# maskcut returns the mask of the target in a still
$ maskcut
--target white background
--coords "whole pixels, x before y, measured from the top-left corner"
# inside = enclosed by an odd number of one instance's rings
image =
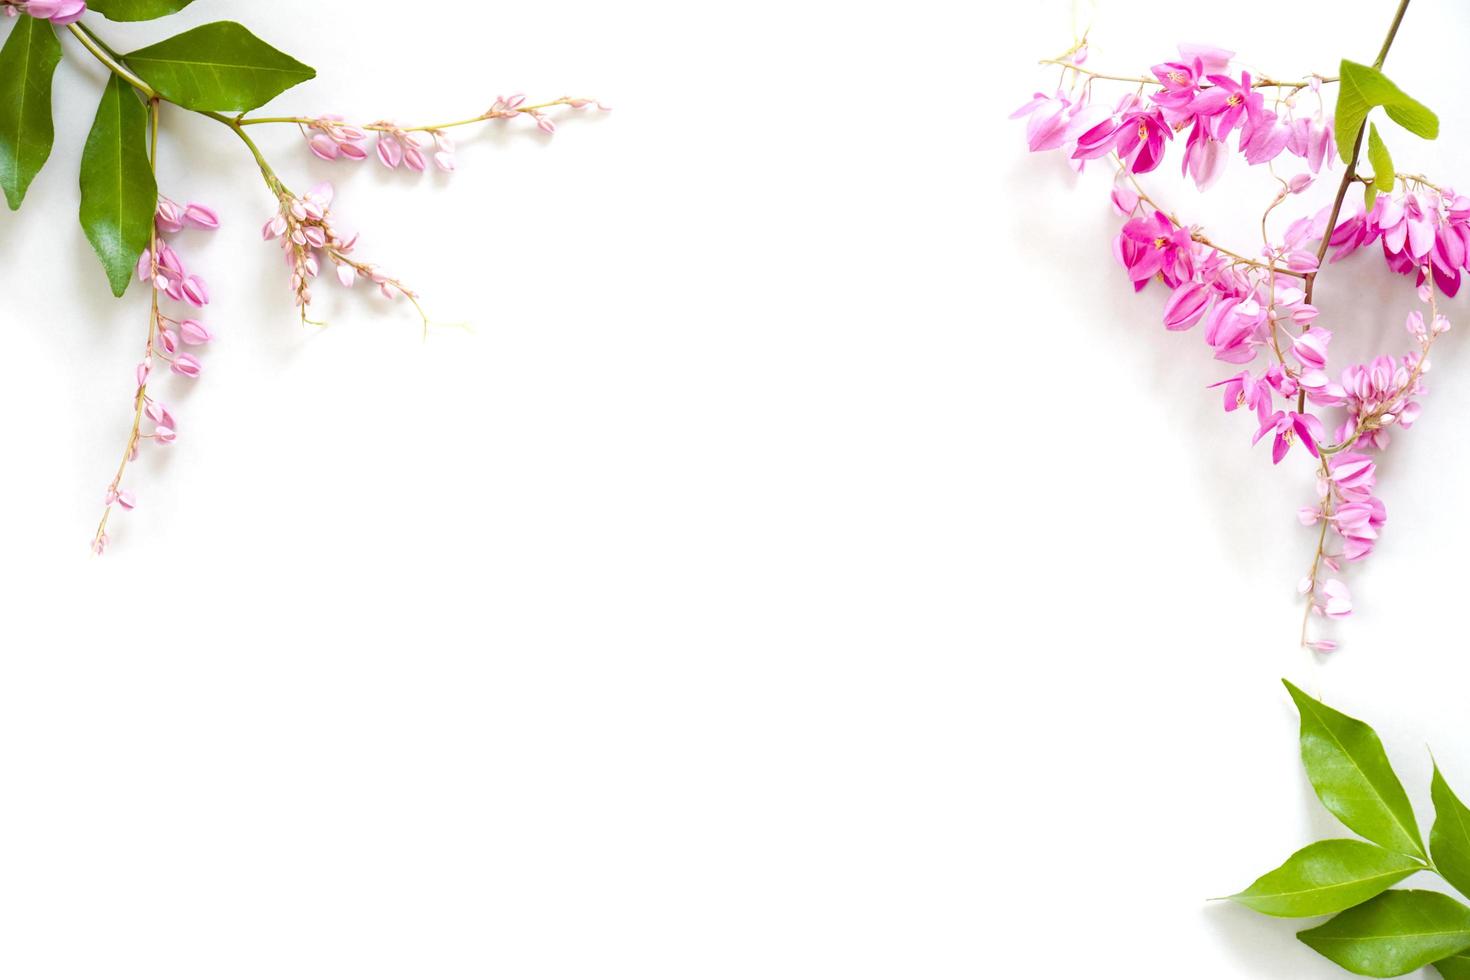
[[[609,116],[566,119],[553,141],[517,125],[465,139],[453,179],[316,162],[290,129],[260,135],[292,186],[335,179],[338,222],[363,231],[362,252],[418,287],[435,318],[473,325],[421,335],[409,310],[322,284],[323,331],[297,324],[277,252],[257,236],[272,205],[241,146],[211,121],[167,115],[160,180],[166,194],[214,204],[226,227],[177,240],[214,292],[204,377],[167,383],[181,440],[130,470],[139,510],[120,516],[105,560],[85,548],[130,418],[131,374],[147,327],[141,291],[115,302],[75,221],[75,172],[101,75],[70,40],[56,90],[58,146],[20,213],[0,215],[10,435],[0,511],[0,976],[21,978],[1053,977],[1331,977],[1339,974],[1292,938],[1293,925],[1203,901],[1238,888],[1332,825],[1301,778],[1282,674],[1378,726],[1427,818],[1428,741],[1453,782],[1470,790],[1459,610],[1466,528],[1460,338],[1445,342],[1424,418],[1381,468],[1391,521],[1379,553],[1350,579],[1361,610],[1328,660],[1297,650],[1294,587],[1312,547],[1293,515],[1312,490],[1300,461],[1276,468],[1204,386],[1222,375],[1198,336],[1164,333],[1157,289],[1136,298],[1109,256],[1105,174],[1073,178],[1057,156],[1029,156],[1009,111],[1055,77],[1033,63],[1071,45],[1071,5],[672,4],[457,5],[427,15],[388,0],[202,1],[167,24],[95,25],[123,49],[211,19],[237,18],[321,72],[271,109],[419,122],[480,112],[500,92],[597,95],[616,107]],[[1215,41],[1282,76],[1373,57],[1392,3],[1111,3],[1095,12],[1093,64],[1135,74],[1186,39]],[[1470,114],[1449,85],[1470,16],[1449,0],[1416,0],[1387,68],[1440,112],[1446,137],[1433,148],[1398,137],[1399,165],[1452,179]],[[1323,274],[1321,304],[1341,328],[1398,347],[1408,290],[1367,257]],[[1240,203],[1201,200],[1161,172],[1159,194],[1245,246],[1266,181],[1232,161]]]

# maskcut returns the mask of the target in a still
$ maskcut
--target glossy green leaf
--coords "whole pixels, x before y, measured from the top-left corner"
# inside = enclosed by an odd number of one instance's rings
[[[139,256],[149,243],[157,197],[156,185],[147,150],[147,111],[131,87],[114,75],[107,84],[82,156],[80,221],[108,276],[114,295],[122,296],[134,272]]]
[[[1432,963],[1434,967],[1445,980],[1470,980],[1470,954],[1461,953]]]
[[[1342,161],[1349,163],[1361,129],[1371,109],[1381,106],[1395,122],[1411,132],[1426,139],[1435,139],[1438,134],[1438,119],[1432,111],[1406,94],[1379,70],[1343,59],[1340,66],[1338,99],[1335,111],[1334,134]]]
[[[1368,158],[1373,169],[1374,185],[1380,192],[1392,192],[1395,181],[1393,160],[1375,125],[1369,123]]]
[[[1262,876],[1247,889],[1229,898],[1270,916],[1304,917],[1336,913],[1361,903],[1383,892],[1424,867],[1419,861],[1363,841],[1336,839],[1317,842],[1294,853],[1278,868]]]
[[[88,9],[101,14],[115,21],[140,21],[154,19],[178,12],[188,6],[194,0],[88,0]]]
[[[237,112],[257,108],[291,87],[315,77],[314,70],[265,43],[235,22],[217,22],[204,25],[123,56],[126,63],[145,81],[168,100],[189,109],[201,111]]]
[[[1470,895],[1470,810],[1465,807],[1448,785],[1436,764],[1431,785],[1431,793],[1436,815],[1430,834],[1430,850],[1438,870],[1448,882],[1463,894]]]
[[[1348,971],[1370,977],[1396,977],[1470,948],[1470,909],[1444,894],[1430,891],[1391,890],[1346,911],[1318,927],[1298,933],[1298,939]]]
[[[0,186],[12,211],[19,208],[28,188],[50,155],[54,137],[52,114],[52,84],[55,69],[61,57],[60,44],[50,23],[40,18],[20,17],[0,53]]]
[[[1300,742],[1302,759],[1310,782],[1323,805],[1352,831],[1394,852],[1425,858],[1424,847],[1411,805],[1387,758],[1377,734],[1370,726],[1322,704],[1283,680],[1301,714]]]

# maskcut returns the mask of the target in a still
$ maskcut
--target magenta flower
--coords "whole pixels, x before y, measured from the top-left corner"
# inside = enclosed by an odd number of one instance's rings
[[[1300,440],[1312,456],[1318,456],[1318,447],[1324,436],[1324,430],[1319,420],[1313,415],[1294,412],[1277,411],[1264,420],[1252,440],[1252,446],[1269,432],[1275,432],[1272,454],[1273,464],[1278,464],[1286,455],[1293,441]]]
[[[1256,412],[1259,419],[1263,420],[1270,410],[1272,403],[1272,389],[1264,379],[1258,379],[1247,371],[1209,386],[1224,388],[1224,408],[1226,412],[1232,412],[1244,406]]]
[[[1192,241],[1187,230],[1176,226],[1163,212],[1155,211],[1152,217],[1134,219],[1125,224],[1116,241],[1116,253],[1137,289],[1142,289],[1150,278],[1161,273],[1173,284],[1193,276]]]
[[[1264,96],[1253,90],[1249,72],[1243,72],[1239,83],[1224,75],[1208,75],[1212,87],[1204,89],[1193,101],[1190,107],[1195,114],[1210,118],[1212,135],[1219,140],[1225,140],[1234,129],[1248,120],[1250,114],[1262,112],[1264,105]]]
[[[1133,173],[1142,174],[1156,169],[1162,161],[1165,142],[1173,139],[1173,132],[1157,109],[1130,113],[1123,118],[1118,129],[1115,146],[1118,153]]]
[[[1207,309],[1212,297],[1212,289],[1203,283],[1190,279],[1178,286],[1171,295],[1164,308],[1163,321],[1167,329],[1176,331],[1189,329],[1202,318]]]

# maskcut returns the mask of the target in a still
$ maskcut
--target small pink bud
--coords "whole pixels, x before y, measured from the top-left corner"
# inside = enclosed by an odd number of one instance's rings
[[[181,287],[183,298],[196,307],[202,307],[208,304],[209,296],[206,285],[202,279],[195,275],[190,275],[183,280]]]
[[[336,273],[339,280],[344,287],[352,287],[355,283],[357,276],[356,270],[350,265],[343,263],[336,266]]]
[[[136,501],[134,495],[128,491],[118,491],[116,503],[125,510],[131,511],[136,505]]]
[[[170,328],[165,328],[159,331],[158,338],[160,347],[167,353],[172,354],[177,350],[179,341],[178,335]]]
[[[338,158],[340,151],[337,143],[324,133],[320,133],[311,137],[309,141],[309,148],[314,155],[326,161],[332,161]]]
[[[151,371],[151,367],[148,361],[138,363],[135,373],[138,386],[143,387],[147,382]]]
[[[195,346],[209,343],[213,338],[212,332],[203,324],[197,320],[189,319],[182,322],[179,326],[179,334],[184,343]]]
[[[192,355],[185,353],[181,353],[174,358],[171,364],[171,370],[175,373],[188,378],[198,378],[203,365]]]
[[[160,425],[155,428],[153,436],[156,441],[160,444],[165,445],[173,443],[176,438],[176,432],[170,427]]]
[[[221,225],[217,214],[213,209],[206,206],[191,202],[186,207],[183,215],[184,221],[198,228],[209,230],[215,230]]]
[[[403,160],[403,147],[394,137],[384,134],[380,134],[377,145],[377,153],[381,163],[391,169],[397,168]]]

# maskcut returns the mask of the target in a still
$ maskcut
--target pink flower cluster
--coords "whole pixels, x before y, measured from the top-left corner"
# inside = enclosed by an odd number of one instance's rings
[[[1091,75],[1078,93],[1037,94],[1011,116],[1028,117],[1027,140],[1032,151],[1064,149],[1079,170],[1088,161],[1115,153],[1131,173],[1140,174],[1154,170],[1162,163],[1166,144],[1188,128],[1181,168],[1203,190],[1223,173],[1230,136],[1235,135],[1237,147],[1250,165],[1269,163],[1286,151],[1304,159],[1315,174],[1334,151],[1333,132],[1320,104],[1315,113],[1298,114],[1294,94],[1268,109],[1261,87],[1283,88],[1276,82],[1253,81],[1249,72],[1242,72],[1237,80],[1226,73],[1234,53],[1213,47],[1179,45],[1179,59],[1154,65],[1151,73],[1160,87],[1146,98],[1132,91],[1110,105],[1092,101]],[[1066,65],[1079,70],[1086,49],[1080,49]],[[1321,79],[1315,76],[1300,85],[1317,91]]]
[[[1294,99],[1302,90],[1318,91],[1320,75],[1298,82],[1253,81],[1249,73],[1228,74],[1231,53],[1213,48],[1180,46],[1180,60],[1154,65],[1150,79],[1112,105],[1091,102],[1093,83],[1104,76],[1081,67],[1084,48],[1056,61],[1073,83],[1051,95],[1038,94],[1012,116],[1025,119],[1031,150],[1061,149],[1075,169],[1110,153],[1117,163],[1111,202],[1124,222],[1113,242],[1113,254],[1137,292],[1158,281],[1168,292],[1161,314],[1165,329],[1184,332],[1199,324],[1214,359],[1241,369],[1219,382],[1226,412],[1246,409],[1254,415],[1252,446],[1269,439],[1273,464],[1282,462],[1298,444],[1318,472],[1319,503],[1300,512],[1301,521],[1319,531],[1311,569],[1301,586],[1309,614],[1338,619],[1353,610],[1348,587],[1336,576],[1346,564],[1371,555],[1388,515],[1376,492],[1374,452],[1386,449],[1392,428],[1408,429],[1419,415],[1431,346],[1451,325],[1438,311],[1437,295],[1454,295],[1470,265],[1470,199],[1416,177],[1397,177],[1401,191],[1378,194],[1370,211],[1361,202],[1338,213],[1336,204],[1294,217],[1278,235],[1268,234],[1268,221],[1279,208],[1286,212],[1335,156],[1332,125],[1319,100],[1314,113],[1300,113]],[[1390,270],[1414,275],[1418,299],[1425,307],[1407,315],[1411,351],[1329,371],[1332,331],[1317,322],[1320,315],[1311,298],[1323,255],[1332,247],[1334,262],[1378,240]],[[1276,175],[1280,185],[1261,218],[1262,242],[1253,256],[1226,249],[1153,203],[1136,179],[1161,165],[1169,141],[1188,128],[1181,170],[1203,190],[1219,179],[1231,135],[1249,165],[1270,162],[1288,153],[1302,160],[1300,173]],[[1336,648],[1332,639],[1309,639],[1304,622],[1303,643],[1321,652]],[[1337,413],[1330,423],[1318,413]],[[1262,89],[1274,91],[1270,106]]]
[[[525,94],[516,94],[509,96],[498,96],[493,105],[478,117],[430,126],[404,127],[385,120],[359,126],[348,124],[340,114],[289,120],[299,124],[313,154],[327,162],[342,159],[360,161],[367,158],[370,133],[376,136],[376,157],[388,169],[404,168],[422,174],[431,162],[441,171],[451,173],[456,170],[455,143],[445,130],[469,123],[526,116],[534,120],[538,128],[549,136],[556,132],[556,124],[545,110],[554,106],[566,106],[578,110],[591,106],[605,112],[610,108],[592,99],[564,97],[543,104],[527,105]]]
[[[1439,292],[1454,297],[1460,288],[1462,272],[1470,271],[1470,197],[1458,194],[1451,189],[1419,183],[1416,190],[1378,196],[1371,211],[1366,210],[1361,200],[1352,201],[1352,213],[1335,228],[1329,243],[1335,249],[1329,261],[1335,261],[1379,240],[1388,266],[1398,273],[1407,274],[1430,269]]]
[[[66,25],[79,21],[88,9],[84,0],[0,0],[0,7],[7,16],[14,17],[21,13],[40,19],[48,20],[58,25]]]
[[[280,239],[286,263],[291,270],[290,284],[303,317],[312,300],[311,283],[319,274],[323,258],[331,263],[341,284],[349,288],[361,277],[376,283],[384,296],[391,299],[400,294],[414,300],[414,294],[396,280],[383,273],[372,264],[360,262],[351,256],[359,237],[355,234],[346,239],[333,227],[330,208],[335,193],[332,184],[323,182],[302,196],[295,196],[282,189],[279,194],[279,210],[263,225],[262,236],[266,241]]]
[[[137,506],[134,494],[120,486],[129,463],[138,459],[141,444],[146,440],[165,447],[177,439],[177,424],[169,408],[150,394],[149,387],[156,361],[168,362],[171,373],[192,380],[202,372],[202,361],[183,347],[201,347],[214,339],[213,332],[198,319],[172,317],[155,305],[144,356],[135,369],[135,418],[122,463],[105,493],[103,517],[91,546],[100,556],[110,543],[107,524],[113,505],[127,511]],[[208,289],[202,278],[187,271],[179,255],[161,236],[190,228],[213,230],[219,227],[218,215],[210,208],[193,202],[182,206],[160,194],[155,217],[154,247],[145,249],[138,264],[138,279],[148,283],[162,296],[200,309],[209,302]],[[144,418],[153,424],[150,432],[141,431]]]

